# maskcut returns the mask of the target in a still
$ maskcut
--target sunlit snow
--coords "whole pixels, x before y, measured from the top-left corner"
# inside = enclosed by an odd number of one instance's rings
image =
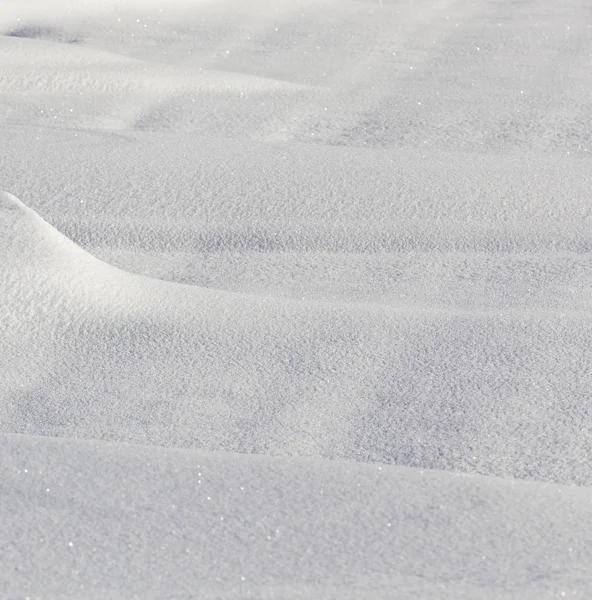
[[[592,12],[586,2],[487,0],[0,0],[0,191],[0,290],[0,598],[71,599],[519,599],[592,598],[592,130],[590,126]]]

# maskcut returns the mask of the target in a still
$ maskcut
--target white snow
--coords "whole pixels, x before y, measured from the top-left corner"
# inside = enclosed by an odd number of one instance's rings
[[[174,450],[100,442],[5,435],[0,438],[5,511],[11,511],[2,535],[12,541],[1,549],[4,562],[18,567],[9,578],[8,594],[37,592],[43,598],[191,597],[208,598],[375,598],[379,597],[504,598],[585,597],[590,585],[586,569],[592,559],[592,507],[587,489],[524,482],[381,465]]]
[[[592,308],[589,97],[592,14],[583,2],[343,0],[4,1],[0,11],[0,189],[0,294],[0,598],[590,598],[592,594]]]

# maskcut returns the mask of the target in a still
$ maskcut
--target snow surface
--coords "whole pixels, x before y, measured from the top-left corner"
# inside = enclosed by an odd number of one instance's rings
[[[592,598],[592,241],[590,93],[591,88],[592,10],[584,1],[329,0],[3,0],[0,4],[0,187],[10,192],[0,194],[0,598],[435,598]]]

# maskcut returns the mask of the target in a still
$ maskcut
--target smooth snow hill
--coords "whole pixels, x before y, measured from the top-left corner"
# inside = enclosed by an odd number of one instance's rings
[[[563,482],[592,483],[589,466],[592,451],[587,338],[592,334],[590,311],[487,311],[419,309],[404,305],[328,303],[286,300],[225,292],[156,280],[111,268],[72,243],[15,198],[4,193],[1,206],[2,259],[0,301],[3,329],[2,432],[105,439],[239,452],[317,456],[374,461]]]
[[[589,598],[592,593],[592,497],[589,489],[349,462],[224,454],[28,436],[0,435],[0,477],[2,494],[0,564],[17,566],[14,570],[0,570],[0,592],[3,598],[85,599],[198,598],[309,599],[441,598],[447,600]]]

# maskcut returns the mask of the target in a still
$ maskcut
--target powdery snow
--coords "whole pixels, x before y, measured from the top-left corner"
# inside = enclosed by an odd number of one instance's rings
[[[590,588],[587,567],[592,559],[592,507],[590,490],[383,465],[186,451],[89,441],[0,435],[2,485],[12,518],[5,523],[2,535],[13,542],[0,547],[2,563],[18,566],[5,585],[8,598],[36,590],[42,598],[128,598],[132,597],[225,598],[432,598],[498,598],[585,597]]]
[[[582,2],[424,2],[340,0],[108,2],[5,0],[0,16],[0,188],[0,241],[0,596],[8,598],[585,598],[592,596],[592,447],[591,378],[590,137],[587,114],[592,14]]]

